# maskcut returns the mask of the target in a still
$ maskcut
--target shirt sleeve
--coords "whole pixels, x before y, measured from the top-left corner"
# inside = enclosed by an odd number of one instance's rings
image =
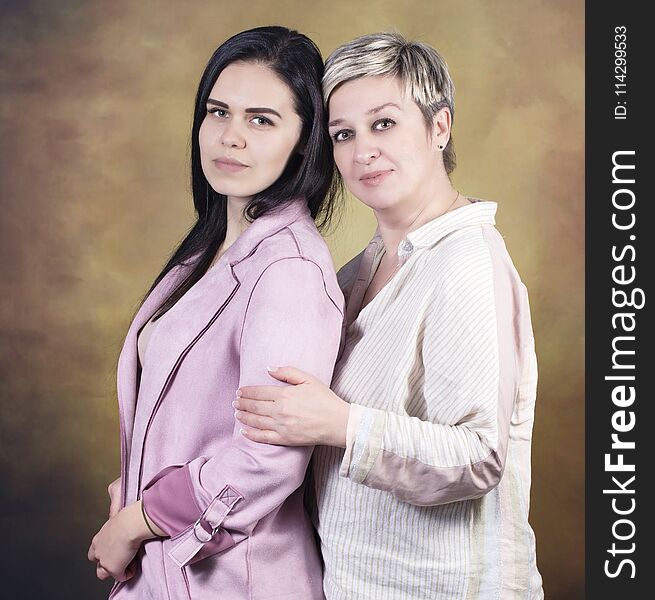
[[[413,376],[423,378],[420,403],[426,406],[427,419],[352,404],[347,431],[347,447],[339,474],[365,486],[389,491],[400,500],[417,505],[436,505],[480,497],[495,487],[502,477],[506,456],[512,416],[517,406],[533,406],[536,386],[536,362],[526,292],[504,248],[493,248],[496,241],[492,238],[490,251],[479,260],[464,266],[456,277],[435,288],[419,334],[418,351],[422,361],[422,372]]]
[[[151,519],[174,538],[171,555],[181,566],[231,546],[249,536],[258,521],[283,503],[288,496],[302,484],[313,447],[288,447],[257,443],[247,439],[240,432],[242,425],[235,420],[231,445],[219,455],[198,458],[181,467],[164,469],[148,485],[143,494],[144,509]],[[255,286],[246,310],[240,345],[240,386],[267,385],[288,385],[273,378],[267,373],[267,366],[293,365],[316,376],[329,386],[338,350],[342,320],[342,306],[336,305],[326,291],[322,271],[314,262],[298,257],[280,259],[266,269]]]

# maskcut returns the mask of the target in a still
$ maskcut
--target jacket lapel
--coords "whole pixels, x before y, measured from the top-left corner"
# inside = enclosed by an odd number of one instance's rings
[[[123,433],[123,443],[129,448],[132,438],[136,402],[138,386],[138,362],[137,337],[140,330],[152,316],[165,299],[182,280],[186,272],[186,266],[176,266],[167,274],[152,291],[140,307],[129,328],[119,357],[117,369],[117,388],[120,420]],[[125,462],[125,448],[121,447],[123,465]]]
[[[135,493],[140,491],[142,458],[150,425],[179,366],[195,344],[220,315],[236,292],[240,284],[228,262],[221,260],[200,279],[164,316],[150,338],[145,359],[146,367],[142,374],[138,403],[138,416],[135,420],[133,435],[135,442],[132,446],[133,456],[130,461],[131,467],[135,471],[130,473],[128,479],[136,485]],[[193,398],[189,398],[188,402],[193,402]]]

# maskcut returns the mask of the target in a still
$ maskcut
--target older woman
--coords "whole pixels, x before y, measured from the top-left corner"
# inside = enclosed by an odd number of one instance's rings
[[[285,388],[262,386],[240,388],[235,405],[247,439],[274,444],[321,444],[313,458],[316,499],[316,520],[325,564],[324,589],[328,600],[542,599],[541,578],[536,567],[534,534],[528,523],[531,442],[537,374],[527,294],[495,226],[496,203],[469,198],[454,189],[449,177],[456,163],[451,134],[454,88],[444,59],[427,44],[408,42],[397,34],[375,34],[357,39],[335,50],[327,61],[323,85],[336,164],[352,194],[374,211],[379,230],[365,250],[341,269],[338,279],[347,301],[344,340],[330,389],[312,375],[290,366],[272,366],[272,377],[295,385]]]

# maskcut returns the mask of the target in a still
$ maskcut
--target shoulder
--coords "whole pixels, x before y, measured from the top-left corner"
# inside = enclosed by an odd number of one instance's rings
[[[482,280],[491,275],[492,269],[492,259],[490,247],[487,239],[488,235],[485,231],[489,226],[475,225],[453,231],[427,252],[426,267],[433,272],[435,284],[440,287],[453,291],[471,286],[478,286]]]
[[[278,258],[267,264],[258,275],[251,288],[247,305],[247,312],[262,314],[268,320],[271,316],[286,314],[299,325],[306,321],[305,316],[310,313],[320,315],[326,318],[342,320],[344,307],[343,297],[336,286],[336,281],[331,287],[318,263],[297,255]]]
[[[328,266],[330,271],[334,274],[335,270],[331,255],[327,244],[317,228],[313,220],[309,216],[305,216],[288,225],[282,233],[291,237],[297,252],[302,257],[315,262],[320,265],[324,265]]]
[[[480,313],[487,307],[492,310],[499,302],[513,304],[522,303],[526,290],[507,250],[503,237],[493,225],[480,225],[461,229],[448,236],[438,248],[433,249],[427,267],[433,272],[435,284],[433,300],[438,301],[455,302],[464,310]]]
[[[312,220],[308,218],[295,221],[266,238],[259,244],[251,258],[250,272],[253,279],[254,289],[260,294],[274,294],[278,296],[285,296],[291,293],[297,296],[308,298],[314,297],[318,300],[323,297],[336,307],[339,312],[343,312],[343,297],[339,288],[331,255],[327,246]]]
[[[328,248],[312,219],[308,215],[300,218],[272,232],[261,240],[246,259],[249,263],[263,269],[281,259],[288,258],[301,258],[315,262],[323,269],[330,271],[334,274],[334,269],[330,253]]]
[[[495,217],[498,203],[477,198],[470,198],[472,203],[480,212],[479,217],[481,222],[466,225],[456,230],[444,240],[444,256],[454,265],[465,272],[484,267],[492,270],[495,276],[501,276],[516,280],[520,283],[520,278],[515,268],[506,246],[504,238],[495,225]],[[487,218],[491,217],[491,221],[483,219],[485,214]]]

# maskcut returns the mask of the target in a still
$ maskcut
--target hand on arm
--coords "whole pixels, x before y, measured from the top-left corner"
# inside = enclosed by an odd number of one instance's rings
[[[291,384],[285,387],[271,386],[254,386],[242,387],[237,392],[237,398],[234,403],[236,417],[246,428],[242,429],[242,435],[253,441],[286,446],[327,445],[346,448],[346,431],[350,406],[336,395],[323,383],[311,375],[292,367],[269,367],[269,374],[276,379]]]
[[[437,505],[481,496],[495,487],[502,476],[509,435],[509,424],[520,374],[518,370],[521,363],[517,354],[524,335],[516,330],[516,312],[521,303],[505,270],[499,269],[476,278],[455,278],[436,289],[425,318],[422,351],[424,374],[423,396],[432,417],[424,420],[399,411],[386,411],[349,403],[344,458],[341,467],[341,475],[369,487],[388,491],[402,501],[417,505]],[[251,429],[248,435],[265,442],[277,437],[287,443],[303,434],[315,442],[334,431],[330,426],[329,409],[311,409],[300,379],[283,400],[281,407],[270,406],[272,400],[278,400],[265,388],[244,388],[239,404],[241,422],[265,430],[259,433]],[[319,421],[307,432],[303,432],[302,419]],[[280,417],[281,412],[296,416],[296,422]],[[327,396],[317,393],[325,402],[325,406],[330,406]],[[290,402],[299,399],[297,408]]]

